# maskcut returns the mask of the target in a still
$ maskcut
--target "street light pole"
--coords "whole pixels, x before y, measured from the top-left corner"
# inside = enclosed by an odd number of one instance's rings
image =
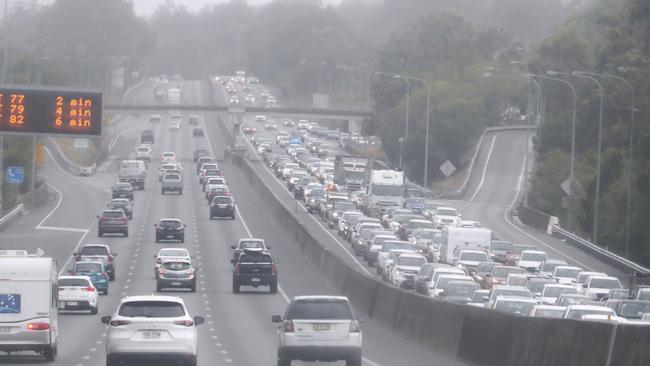
[[[6,83],[7,74],[8,58],[8,32],[7,28],[8,28],[7,22],[8,18],[8,0],[4,0],[3,21],[3,56],[2,79],[1,78],[2,84]]]
[[[594,244],[598,244],[598,227],[600,195],[601,177],[602,143],[603,110],[605,90],[599,81],[595,78],[585,73],[578,71],[574,71],[571,75],[575,76],[575,77],[587,79],[593,81],[598,87],[600,94],[599,119],[598,130],[597,157],[597,171],[594,208],[593,228],[592,239]]]
[[[428,169],[429,147],[429,139],[430,117],[430,109],[431,91],[429,83],[425,80],[421,78],[410,76],[403,75],[404,78],[422,82],[425,86],[427,91],[426,117],[425,134],[425,145],[424,168],[424,175],[423,184],[424,188],[428,189]]]
[[[574,192],[573,191],[574,170],[575,154],[575,142],[576,122],[577,100],[577,94],[575,88],[572,83],[566,80],[543,75],[533,75],[533,77],[538,77],[542,79],[554,81],[562,83],[568,86],[572,92],[573,102],[573,106],[571,127],[572,131],[571,138],[571,144],[570,151],[571,149],[569,180],[569,195],[572,201]],[[568,206],[568,227],[571,231],[573,227],[573,213],[571,201]]]

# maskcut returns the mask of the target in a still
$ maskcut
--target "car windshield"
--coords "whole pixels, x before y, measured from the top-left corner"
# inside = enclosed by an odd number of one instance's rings
[[[619,311],[619,315],[626,318],[630,318],[641,319],[642,315],[650,312],[650,301],[623,301],[620,306]]]
[[[611,289],[622,288],[621,284],[618,279],[612,278],[594,278],[590,281],[589,286],[591,288],[596,288]]]
[[[188,256],[186,251],[182,250],[165,250],[160,252],[159,257],[186,257]]]
[[[425,240],[429,240],[437,243],[442,241],[442,233],[440,232],[432,231],[428,231],[424,230],[426,231],[421,231],[416,233],[417,238]]]
[[[310,197],[313,198],[321,198],[325,196],[325,191],[321,189],[313,189],[310,193]]]
[[[99,263],[78,262],[75,266],[74,269],[75,272],[102,272],[103,268],[103,266]]]
[[[180,175],[174,174],[167,174],[164,176],[164,180],[179,180],[181,179]]]
[[[82,278],[63,278],[58,280],[59,287],[89,287],[90,283],[88,279]]]
[[[173,261],[171,262],[165,262],[162,264],[162,268],[168,270],[176,271],[187,270],[191,268],[191,264],[187,262],[183,262]]]
[[[492,274],[494,277],[505,278],[511,273],[522,273],[523,271],[522,269],[513,267],[497,267],[493,268]]]
[[[460,285],[458,284],[453,284],[448,286],[445,291],[445,295],[449,297],[450,296],[454,296],[471,298],[473,294],[479,286],[469,283]]]
[[[393,249],[410,250],[412,249],[412,244],[408,243],[386,242],[388,243],[383,243],[382,246],[381,251],[384,252],[388,252]]]
[[[556,277],[571,278],[576,278],[580,272],[582,270],[578,269],[561,268],[557,268],[554,273],[555,278]]]
[[[169,221],[161,221],[160,224],[161,227],[169,229],[174,229],[178,228],[182,226],[180,222],[176,221],[171,221],[171,220]]]
[[[106,247],[100,246],[83,246],[80,251],[81,256],[82,255],[108,255],[108,250]]]
[[[562,294],[578,294],[578,290],[573,287],[546,287],[542,296],[545,297],[558,297]]]
[[[424,221],[410,221],[408,224],[409,229],[428,228],[434,228],[433,224],[432,222]]]
[[[271,256],[267,254],[256,252],[245,252],[239,257],[239,261],[243,263],[271,263],[273,262]]]
[[[257,248],[260,249],[264,248],[264,246],[263,242],[259,241],[241,241],[239,247],[242,249],[253,249]]]
[[[182,317],[186,315],[184,308],[181,303],[170,301],[130,301],[122,304],[117,314],[124,317],[164,318],[169,318]]]
[[[535,304],[531,302],[509,301],[505,300],[505,301],[498,301],[495,307],[495,310],[515,315],[528,315],[531,311]]]
[[[486,253],[465,252],[461,252],[460,257],[459,255],[459,260],[464,261],[487,261],[488,257]]]
[[[448,277],[440,276],[436,281],[435,287],[438,289],[445,289],[451,280],[452,281],[461,281],[464,279],[457,277]],[[472,284],[475,282],[473,282],[469,279],[466,280],[468,284]]]
[[[232,203],[232,199],[229,197],[225,197],[219,196],[214,198],[214,202],[215,202],[218,204],[228,204]]]
[[[486,273],[491,272],[493,268],[498,264],[494,262],[482,262],[484,263],[479,263],[477,267],[477,272],[481,272]]]
[[[447,216],[457,216],[457,211],[454,209],[439,209],[436,211],[436,215]]]
[[[345,301],[341,300],[317,299],[315,300],[301,300],[295,301],[290,305],[286,315],[287,320],[298,320],[302,319],[306,320],[331,319],[352,319],[352,313],[349,304]]]
[[[564,309],[560,308],[560,309],[539,308],[535,310],[535,312],[534,317],[551,318],[562,318],[564,311]]]
[[[532,297],[530,292],[528,290],[524,289],[495,289],[494,292],[493,296],[495,297],[500,296],[512,296],[529,298]]]
[[[547,258],[546,254],[542,253],[537,253],[525,252],[527,253],[522,253],[520,260],[525,261],[538,261],[540,262],[546,260]]]
[[[490,247],[492,251],[512,251],[513,249],[513,244],[509,242],[496,241],[492,241]]]
[[[336,210],[343,211],[354,210],[356,209],[356,205],[352,202],[346,201],[336,201],[338,202],[334,202],[334,207]]]
[[[426,263],[426,259],[425,258],[415,257],[411,257],[399,256],[396,261],[396,265],[405,266],[415,266],[419,267]]]
[[[533,293],[541,293],[543,290],[546,284],[551,283],[556,283],[556,281],[554,280],[548,279],[550,280],[540,281],[530,281],[530,279],[526,285],[526,287]]]

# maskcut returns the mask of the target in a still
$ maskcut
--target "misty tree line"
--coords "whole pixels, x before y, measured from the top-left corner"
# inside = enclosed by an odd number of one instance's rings
[[[527,81],[509,78],[485,79],[486,66],[538,73],[551,69],[568,72],[578,70],[615,73],[620,65],[633,65],[643,70],[648,58],[648,7],[643,0],[594,0],[591,7],[578,6],[584,1],[498,0],[409,0],[344,1],[338,6],[325,6],[318,0],[280,0],[257,8],[240,1],[207,6],[201,12],[190,12],[181,5],[164,4],[149,19],[138,18],[127,0],[60,0],[47,7],[13,13],[9,23],[13,45],[12,81],[74,86],[85,85],[98,86],[110,79],[110,69],[121,66],[149,75],[178,73],[187,79],[244,69],[281,89],[283,99],[296,100],[315,92],[329,93],[334,100],[355,103],[372,103],[377,115],[365,132],[380,136],[390,161],[397,165],[405,123],[406,87],[404,80],[375,75],[376,70],[426,79],[432,90],[430,181],[436,183],[443,178],[437,167],[447,160],[462,168],[483,127],[504,123],[503,111],[512,106],[526,114],[528,107]],[[595,176],[594,123],[598,113],[597,92],[588,83],[577,83],[579,95],[576,175],[573,198],[568,201],[559,186],[568,174],[570,96],[563,86],[543,81],[546,117],[534,142],[539,156],[529,201],[539,209],[561,217],[563,223],[567,222],[567,201],[571,206],[574,218],[572,229],[583,235],[590,234]],[[627,156],[629,104],[620,85],[606,82],[607,92],[601,188],[601,231],[599,242],[623,253],[626,177],[634,170],[634,198],[630,256],[650,263],[650,246],[643,228],[650,204],[648,181],[646,109],[649,93],[646,74],[626,74],[635,85],[638,128],[634,167],[630,170]],[[404,146],[404,168],[412,180],[422,181],[426,94],[423,83],[410,81],[410,128]]]

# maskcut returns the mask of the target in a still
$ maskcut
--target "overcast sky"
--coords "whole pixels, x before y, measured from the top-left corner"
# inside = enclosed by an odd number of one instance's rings
[[[131,0],[133,1],[136,14],[143,16],[151,15],[159,5],[166,3],[168,0]],[[197,11],[202,9],[205,5],[212,4],[229,2],[229,0],[173,0],[177,4],[184,4],[188,9]],[[248,4],[254,5],[263,4],[271,2],[273,0],[247,0]],[[322,0],[326,3],[337,4],[341,2],[341,0]]]

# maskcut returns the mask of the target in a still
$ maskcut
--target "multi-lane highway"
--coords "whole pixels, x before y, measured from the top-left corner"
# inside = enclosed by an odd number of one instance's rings
[[[111,282],[109,295],[100,297],[99,315],[75,314],[60,314],[61,340],[56,365],[103,365],[105,361],[104,345],[107,329],[99,320],[100,316],[113,314],[122,296],[155,293],[152,256],[162,247],[184,246],[190,250],[199,269],[199,285],[196,293],[172,292],[184,299],[192,315],[204,315],[208,321],[200,327],[199,365],[272,365],[276,363],[276,326],[270,322],[272,314],[283,314],[290,297],[303,294],[328,294],[335,293],[304,259],[295,245],[293,238],[284,230],[274,212],[263,204],[260,197],[237,167],[226,161],[220,163],[238,206],[237,220],[209,220],[207,204],[193,170],[192,153],[196,148],[209,148],[218,159],[223,157],[226,140],[214,122],[217,116],[213,114],[201,114],[201,124],[207,132],[206,137],[193,137],[187,122],[188,115],[183,115],[183,128],[178,132],[167,131],[169,116],[162,112],[163,122],[152,126],[148,115],[128,116],[120,121],[116,127],[121,134],[108,161],[91,177],[75,177],[64,171],[48,158],[44,173],[54,193],[52,200],[46,207],[29,213],[0,236],[0,247],[34,249],[39,247],[58,261],[62,274],[69,268],[72,252],[81,243],[106,243],[119,253],[116,259],[116,280]],[[109,188],[117,178],[117,162],[129,156],[139,140],[139,132],[145,128],[153,128],[156,136],[155,157],[163,151],[175,151],[184,167],[185,189],[183,195],[161,195],[155,172],[157,161],[152,162],[145,191],[136,191],[134,216],[129,225],[130,237],[117,236],[97,237],[96,215],[104,208],[110,197]],[[262,237],[271,245],[274,258],[279,260],[280,290],[275,296],[256,290],[235,295],[231,289],[231,246],[241,237]],[[364,339],[364,363],[368,365],[429,364],[449,365],[462,364],[450,357],[405,340],[384,327],[370,321],[363,325]],[[185,243],[154,243],[154,225],[161,217],[179,217],[187,226]],[[185,98],[197,104],[208,98],[206,82],[182,82]],[[152,97],[152,83],[145,83],[129,96],[135,99],[147,99]],[[33,356],[20,354],[7,358],[7,364],[21,364],[34,361]]]

